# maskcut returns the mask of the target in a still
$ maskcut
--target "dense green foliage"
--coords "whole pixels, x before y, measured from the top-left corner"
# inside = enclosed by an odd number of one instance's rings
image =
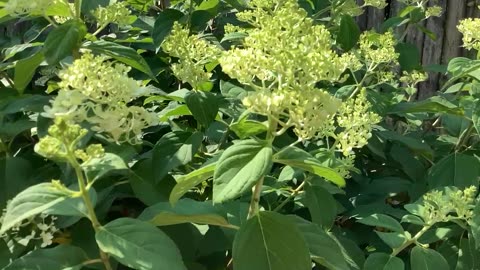
[[[436,36],[420,23],[443,12],[429,0],[401,0],[405,8],[378,28],[362,32],[353,19],[367,7],[386,8],[384,0],[366,0],[361,7],[353,0],[204,0],[166,1],[136,0],[117,1],[99,0],[0,0],[0,25],[26,25],[29,29],[0,38],[2,61],[0,65],[0,208],[5,209],[0,220],[0,268],[5,270],[28,269],[52,270],[69,269],[213,270],[406,269],[480,269],[480,201],[477,197],[480,173],[480,63],[477,57],[452,59],[447,66],[421,66],[416,46],[402,41],[406,30],[424,31],[432,40]],[[417,84],[427,79],[427,72],[442,72],[447,80],[436,96],[420,101],[415,100]],[[465,46],[473,53],[480,49],[479,18],[458,22]]]

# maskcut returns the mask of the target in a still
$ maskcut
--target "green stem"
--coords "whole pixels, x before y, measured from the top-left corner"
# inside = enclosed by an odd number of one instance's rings
[[[74,153],[70,153],[69,163],[71,164],[75,171],[81,195],[87,209],[88,214],[88,218],[89,218],[96,233],[100,229],[101,225],[96,215],[92,201],[89,195],[88,190],[86,187],[86,180],[82,169],[80,165],[75,158]],[[107,254],[100,250],[100,256],[106,270],[111,270],[113,269],[111,265]]]
[[[281,204],[276,207],[273,211],[276,212],[280,210],[289,202],[298,194],[300,193],[307,181],[306,180],[303,182],[294,190],[292,192]]]
[[[467,129],[461,134],[459,139],[454,149],[456,153],[457,152],[459,151],[461,147],[465,145],[474,129],[473,122],[470,122],[470,123]]]
[[[76,18],[81,19],[81,14],[82,0],[75,0],[75,14]]]
[[[250,204],[249,211],[247,219],[249,219],[258,214],[259,212],[259,206],[260,198],[264,180],[264,177],[261,177],[256,184],[253,189],[253,192]]]
[[[400,247],[393,249],[392,253],[391,254],[392,257],[396,256],[402,251],[408,247],[413,244],[416,244],[419,238],[427,231],[431,228],[431,225],[427,225],[421,229],[413,238],[403,243]]]
[[[49,23],[55,27],[59,27],[58,26],[55,21],[50,18],[50,17],[45,14],[43,16]]]

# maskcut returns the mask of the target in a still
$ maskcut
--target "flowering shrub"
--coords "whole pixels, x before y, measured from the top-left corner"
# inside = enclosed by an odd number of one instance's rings
[[[407,28],[425,32],[422,22],[443,12],[434,0],[401,0],[401,12],[377,29],[361,32],[354,20],[368,7],[382,9],[388,6],[384,0],[339,0],[321,1],[299,0],[233,0],[159,1],[6,0],[0,3],[0,23],[28,24],[32,29],[0,41],[3,59],[0,71],[0,205],[3,210],[0,220],[0,269],[133,269],[146,270],[169,269],[302,270],[313,269],[477,269],[480,238],[480,210],[478,192],[480,169],[480,143],[479,60],[460,57],[452,59],[442,70],[447,79],[436,96],[420,101],[415,100],[418,84],[428,79],[429,69],[421,65],[414,48],[403,41]],[[479,19],[468,18],[458,22],[465,50],[480,51]],[[416,63],[404,64],[405,57]]]

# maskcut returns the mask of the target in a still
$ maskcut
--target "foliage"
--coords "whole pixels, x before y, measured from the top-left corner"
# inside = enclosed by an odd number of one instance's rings
[[[434,39],[434,34],[422,26],[424,21],[441,14],[441,8],[426,0],[402,0],[403,10],[377,28],[362,32],[354,21],[367,7],[386,8],[384,0],[369,0],[359,6],[354,0],[249,0],[122,1],[0,0],[0,25],[24,25],[31,29],[1,38],[0,91],[0,205],[3,210],[0,232],[0,268],[5,269],[217,269],[292,270],[323,269],[478,269],[480,242],[480,201],[477,196],[480,172],[480,62],[475,58],[453,58],[444,69],[447,80],[435,96],[417,102],[416,86],[427,78],[427,69],[420,65],[415,46],[403,41],[404,33],[413,26]],[[466,49],[479,51],[478,19],[467,19],[458,23]]]

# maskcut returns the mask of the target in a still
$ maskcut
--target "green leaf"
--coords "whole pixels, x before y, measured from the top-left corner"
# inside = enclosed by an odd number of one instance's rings
[[[167,9],[160,13],[159,13],[155,22],[154,27],[152,34],[155,46],[158,47],[162,44],[164,39],[168,36],[175,22],[181,19],[184,15],[183,13],[177,10],[173,9]]]
[[[308,184],[305,187],[305,203],[309,210],[313,222],[317,224],[323,228],[328,230],[333,226],[335,219],[337,215],[337,202],[333,197],[327,190],[322,187],[318,186],[312,186]]]
[[[455,270],[463,270],[480,269],[480,260],[479,262],[480,255],[480,251],[476,247],[476,240],[469,234],[469,238],[461,238],[459,246],[460,250],[458,252],[458,259]]]
[[[45,249],[37,249],[15,260],[2,270],[75,270],[83,269],[83,263],[89,260],[87,256],[83,250],[77,247],[69,245],[60,245],[53,248]]]
[[[324,230],[315,224],[296,216],[291,216],[306,242],[312,258],[315,262],[324,266],[332,270],[350,270],[346,262],[348,260],[352,261],[352,258],[346,258],[339,244]]]
[[[158,141],[153,150],[153,165],[155,174],[155,178],[157,182],[161,180],[172,170],[182,165],[185,165],[189,163],[199,148],[203,139],[202,133],[198,132],[193,133],[181,131],[175,131],[166,134]]]
[[[231,146],[223,152],[218,162],[214,173],[213,188],[213,201],[216,203],[221,203],[235,198],[241,195],[252,187],[252,186],[269,172],[272,166],[272,150],[271,146],[265,143],[252,140],[245,140]]]
[[[428,113],[446,113],[456,115],[464,115],[463,109],[445,99],[444,97],[435,96],[428,99],[422,101],[412,102],[406,102],[400,103],[395,106],[391,109],[390,113],[423,113],[421,112]]]
[[[121,263],[131,268],[139,270],[166,269],[173,270],[186,270],[179,252],[174,242],[164,233],[152,224],[138,220],[129,218],[119,218],[105,225],[98,230],[96,234],[96,241],[101,250],[112,256]]]
[[[414,270],[449,270],[450,268],[447,261],[441,254],[434,250],[417,246],[412,249],[410,256],[411,269]]]
[[[477,103],[472,113],[472,119],[473,125],[475,128],[478,134],[480,134],[480,103],[478,100]]]
[[[181,199],[174,207],[168,202],[161,202],[149,207],[142,212],[138,219],[147,221],[157,226],[163,226],[187,223],[205,224],[231,228],[236,228],[229,223],[219,210],[215,208],[211,201],[200,202],[189,199]]]
[[[241,228],[237,233],[233,245],[233,265],[235,270],[311,270],[311,265],[309,251],[306,243],[299,230],[290,218],[274,212],[261,212],[249,220]]]
[[[478,178],[480,175],[480,160],[472,156],[464,154],[454,153],[447,156],[431,167],[427,180],[430,188],[434,188],[448,186],[455,186],[461,189],[472,186],[478,186]]]
[[[44,211],[44,213],[51,215],[69,216],[78,217],[89,217],[88,209],[86,207],[82,197],[76,197],[74,198],[68,198],[61,203],[55,205]],[[96,191],[91,187],[88,192],[93,206],[95,207],[97,200],[97,195]]]
[[[114,154],[110,153],[105,153],[104,157],[97,158],[93,158],[89,160],[82,164],[82,167],[85,172],[87,177],[89,181],[94,182],[98,180],[109,173],[113,171],[128,170],[128,166],[127,166],[122,158]]]
[[[52,207],[65,201],[68,197],[68,195],[57,189],[50,183],[43,183],[29,187],[20,193],[15,197],[12,200],[8,205],[6,211],[0,231],[0,234],[2,234],[23,220],[32,217],[45,211]]]
[[[91,50],[95,53],[106,55],[111,57],[146,74],[155,80],[155,75],[152,71],[150,67],[143,57],[139,54],[133,48],[120,45],[116,43],[100,40],[99,41],[89,42],[83,45],[86,48]]]
[[[27,58],[18,61],[15,65],[15,69],[14,84],[19,93],[22,94],[26,88],[29,84],[35,74],[35,72],[38,67],[44,60],[44,56],[43,52],[37,52],[37,53]]]
[[[241,139],[243,139],[266,132],[268,128],[265,124],[257,121],[251,120],[249,120],[245,117],[234,123],[230,125],[230,129],[235,132],[236,135]]]
[[[180,177],[176,179],[177,183],[171,192],[169,200],[172,205],[176,204],[180,198],[193,188],[203,182],[212,177],[213,177],[214,171],[217,165],[216,163],[212,163],[196,170],[186,175]]]
[[[404,232],[404,230],[401,224],[396,220],[389,216],[382,214],[374,214],[372,215],[361,219],[356,222],[358,222],[367,225],[376,227],[380,227],[388,229],[394,232]]]
[[[421,67],[421,59],[419,51],[416,45],[409,43],[398,43],[395,47],[397,53],[399,53],[399,57],[398,60],[401,67],[403,71],[411,71],[420,67]]]
[[[175,107],[174,108],[165,110],[161,112],[159,116],[161,122],[162,121],[169,121],[167,120],[171,117],[175,117],[188,115],[192,115],[187,105],[183,104],[184,105],[175,105]]]
[[[403,244],[408,240],[406,235],[404,233],[394,232],[387,232],[389,233],[375,231],[377,232],[374,232],[381,238],[383,242],[384,242],[393,249],[399,247]]]
[[[2,238],[0,241],[0,269],[6,269],[3,267],[7,266],[10,262],[10,261],[13,256],[9,248],[6,243]]]
[[[391,257],[390,255],[383,253],[375,253],[371,255],[370,255],[365,262],[365,264],[363,269],[366,270],[401,270],[405,269],[405,266],[402,260],[396,257]]]
[[[219,109],[218,98],[213,94],[208,92],[198,91],[190,91],[185,98],[186,103],[193,116],[202,126],[207,127],[214,121],[217,115]]]
[[[472,235],[475,240],[475,245],[476,249],[480,249],[480,200],[477,200],[477,201],[473,210],[473,214],[472,218],[469,222],[469,224],[471,227],[471,231]]]
[[[84,23],[80,21],[76,20],[71,20],[54,29],[47,37],[44,44],[44,49],[45,57],[48,63],[52,65],[57,63],[66,57],[72,55],[73,51],[78,49],[81,41],[87,33],[87,29]]]
[[[348,51],[352,49],[357,43],[359,39],[360,35],[360,30],[356,22],[351,16],[347,15],[343,15],[340,21],[340,25],[336,40],[344,51]]]
[[[290,166],[296,168],[302,169],[311,173],[313,173],[330,181],[341,187],[345,187],[345,180],[337,172],[330,168],[322,166],[320,162],[307,152],[304,151],[299,148],[295,147],[286,147],[273,156],[274,162],[279,163]]]

